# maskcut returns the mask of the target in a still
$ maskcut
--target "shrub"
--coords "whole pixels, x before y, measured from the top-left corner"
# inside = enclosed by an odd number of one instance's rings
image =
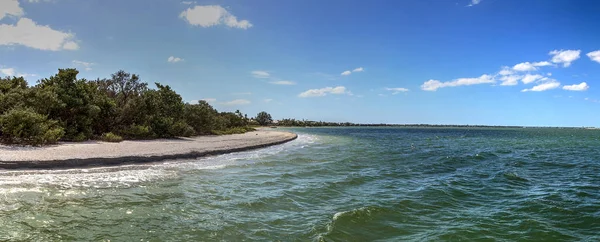
[[[151,127],[140,125],[132,125],[122,130],[121,131],[120,133],[129,139],[149,139],[153,137],[154,136],[150,128]]]
[[[63,128],[59,127],[56,121],[47,119],[47,116],[42,115],[35,112],[31,109],[17,108],[19,109],[13,109],[0,116],[0,126],[1,134],[0,138],[3,142],[13,144],[39,145],[56,143],[64,134]]]
[[[188,137],[192,136],[196,133],[195,132],[194,128],[187,124],[186,122],[182,121],[178,121],[169,128],[169,132],[171,136],[178,137]]]
[[[109,142],[119,142],[123,141],[123,139],[122,137],[111,132],[107,133],[102,134],[101,139],[102,141]]]
[[[213,130],[212,133],[214,135],[225,135],[236,134],[240,134],[252,131],[256,131],[256,129],[249,127],[234,127],[236,128],[232,128],[223,130]]]

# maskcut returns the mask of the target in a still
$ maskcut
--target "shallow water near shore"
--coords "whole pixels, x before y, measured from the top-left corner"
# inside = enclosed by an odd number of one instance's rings
[[[478,240],[600,241],[600,130],[531,128],[521,129],[463,128],[298,128],[290,130],[299,134],[298,139],[285,144],[258,150],[199,159],[117,167],[40,171],[31,170],[13,171],[0,170],[0,240],[155,241],[397,241]]]

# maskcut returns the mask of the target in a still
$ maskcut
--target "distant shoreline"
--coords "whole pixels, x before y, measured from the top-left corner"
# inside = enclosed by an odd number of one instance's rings
[[[94,141],[77,143],[65,142],[50,146],[40,147],[20,147],[0,145],[0,169],[46,169],[103,166],[111,166],[125,164],[145,163],[179,159],[189,159],[252,150],[285,143],[298,138],[296,133],[268,130],[259,130],[242,134],[215,136],[202,136],[190,138],[131,141],[125,141],[118,143],[113,143]]]
[[[596,129],[600,129],[596,127],[572,127],[550,126],[503,126],[481,125],[442,125],[420,124],[351,124],[349,125],[317,125],[295,126],[286,126],[282,125],[278,126],[277,125],[274,127],[287,128],[291,128],[314,127],[396,127],[419,128],[519,128],[517,129],[526,128],[542,128],[565,129],[589,129],[593,130]]]

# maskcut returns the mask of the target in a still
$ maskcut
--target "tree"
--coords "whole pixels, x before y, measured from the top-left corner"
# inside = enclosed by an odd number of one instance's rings
[[[273,121],[271,115],[265,112],[266,111],[261,111],[263,112],[258,113],[256,117],[256,121],[261,125],[268,125],[272,123]]]

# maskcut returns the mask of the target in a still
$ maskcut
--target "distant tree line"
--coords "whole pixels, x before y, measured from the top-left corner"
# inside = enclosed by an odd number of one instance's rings
[[[155,83],[155,88],[149,88],[147,83],[141,81],[139,76],[122,71],[112,74],[110,78],[90,80],[76,78],[79,72],[75,69],[59,69],[58,74],[51,77],[39,80],[35,86],[29,86],[23,77],[12,77],[0,78],[0,142],[10,144],[25,144],[38,145],[55,143],[60,140],[69,141],[83,141],[93,139],[102,139],[108,141],[119,141],[123,139],[144,139],[186,137],[198,135],[241,133],[254,130],[248,126],[259,123],[254,119],[250,119],[239,111],[233,112],[219,112],[204,100],[193,104],[183,102],[182,97],[167,85]],[[265,124],[270,123],[270,114]]]

